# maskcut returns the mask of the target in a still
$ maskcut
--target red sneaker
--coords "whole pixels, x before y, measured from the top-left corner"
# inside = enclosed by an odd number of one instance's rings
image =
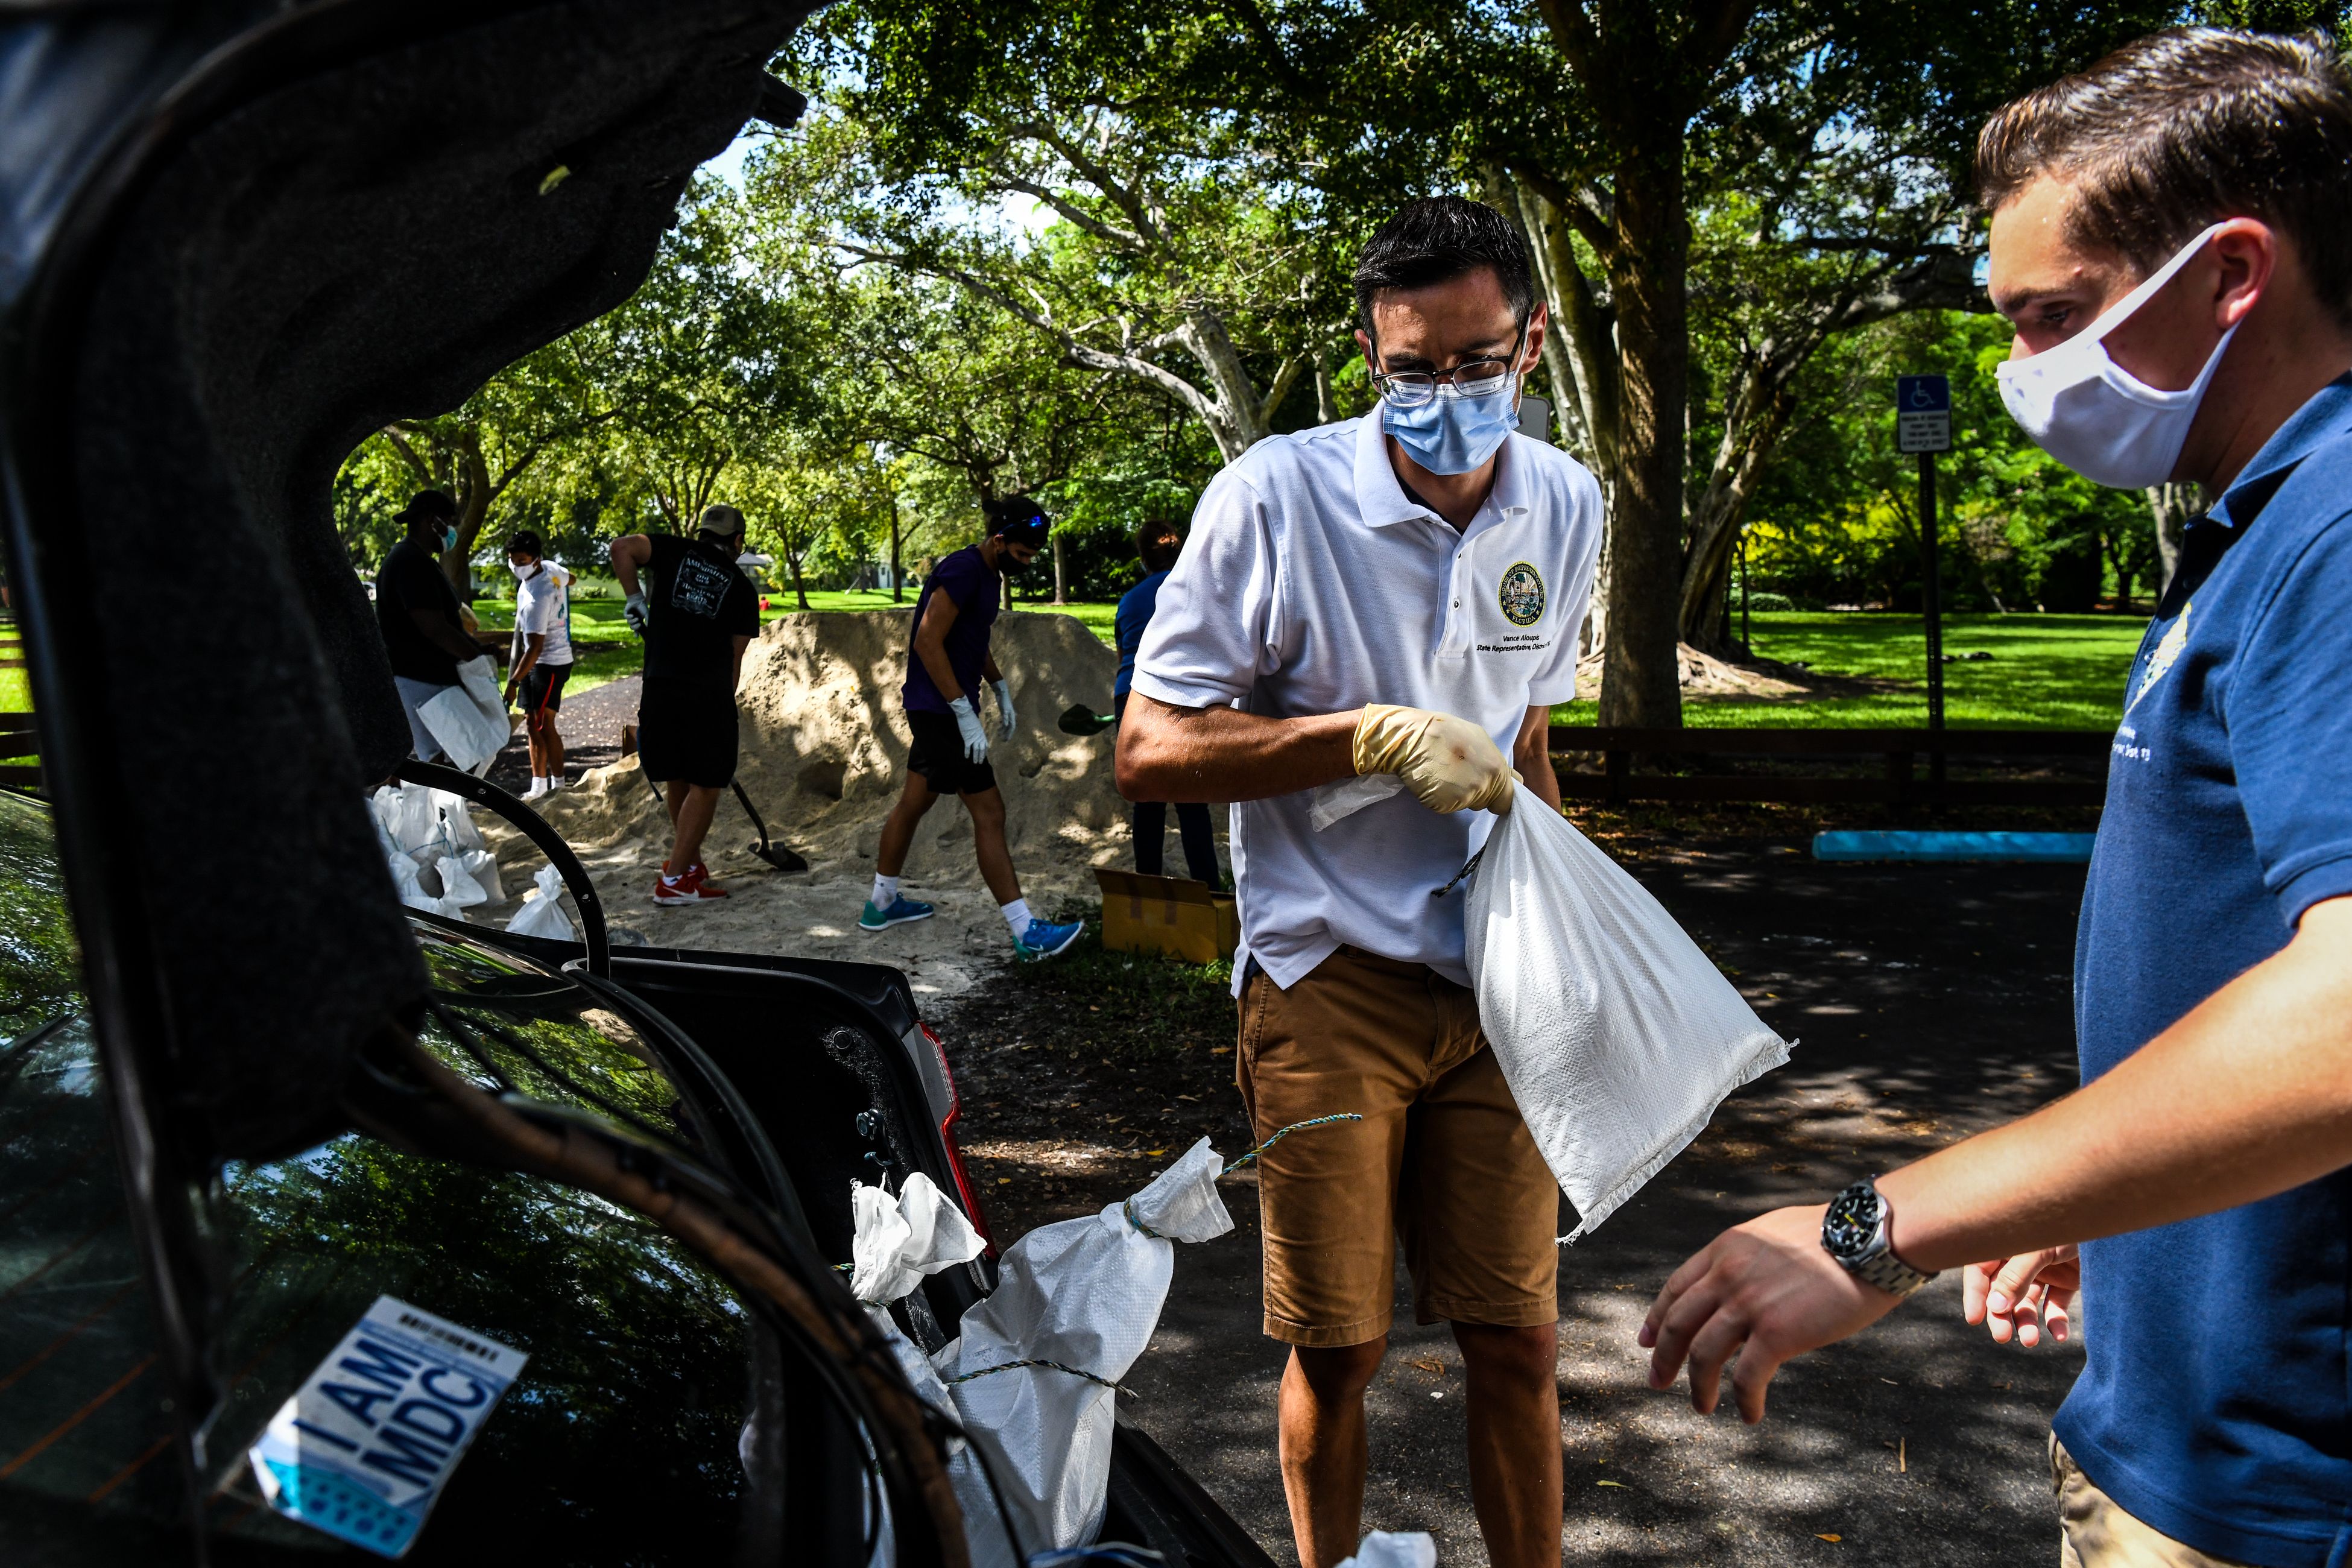
[[[665,874],[657,877],[653,894],[653,901],[658,905],[683,905],[720,900],[729,896],[728,892],[708,883],[706,868],[698,864],[689,867],[683,876],[673,879]]]

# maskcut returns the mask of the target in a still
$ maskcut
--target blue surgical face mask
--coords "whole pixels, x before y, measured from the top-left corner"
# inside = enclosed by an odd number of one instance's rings
[[[1451,475],[1470,472],[1492,458],[1517,425],[1517,375],[1507,376],[1502,389],[1482,397],[1463,396],[1451,384],[1440,385],[1428,402],[1404,408],[1382,400],[1383,427],[1416,463],[1432,474]]]
[[[458,530],[457,525],[453,522],[445,526],[441,533],[441,548],[445,552],[455,548],[457,541]]]

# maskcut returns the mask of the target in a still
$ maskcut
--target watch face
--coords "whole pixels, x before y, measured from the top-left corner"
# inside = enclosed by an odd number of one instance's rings
[[[1876,1191],[1868,1184],[1858,1184],[1843,1191],[1828,1205],[1822,1235],[1825,1247],[1835,1257],[1859,1258],[1870,1247],[1877,1234],[1883,1204]]]

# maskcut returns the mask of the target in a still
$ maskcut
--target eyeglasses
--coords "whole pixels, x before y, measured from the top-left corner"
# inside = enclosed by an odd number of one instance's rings
[[[1436,395],[1441,385],[1448,388],[1456,397],[1483,398],[1496,395],[1507,389],[1524,337],[1516,341],[1509,358],[1485,358],[1465,363],[1445,373],[1415,372],[1375,373],[1371,378],[1383,398],[1394,406],[1412,407],[1424,405]]]

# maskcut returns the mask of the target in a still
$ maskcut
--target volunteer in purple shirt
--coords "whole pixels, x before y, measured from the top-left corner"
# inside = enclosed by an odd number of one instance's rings
[[[908,671],[901,694],[912,738],[906,784],[881,833],[873,889],[858,922],[869,933],[931,917],[935,906],[902,896],[899,880],[917,826],[941,795],[959,795],[971,817],[980,871],[1011,931],[1017,959],[1033,961],[1058,954],[1075,942],[1082,926],[1045,921],[1031,915],[1013,868],[1005,835],[1005,809],[989,758],[990,737],[976,711],[980,682],[989,680],[996,699],[999,740],[1011,738],[1016,716],[1009,686],[988,647],[1006,574],[1025,569],[1045,543],[1049,525],[1041,507],[1024,495],[987,503],[988,537],[943,559],[923,585],[915,611]]]

